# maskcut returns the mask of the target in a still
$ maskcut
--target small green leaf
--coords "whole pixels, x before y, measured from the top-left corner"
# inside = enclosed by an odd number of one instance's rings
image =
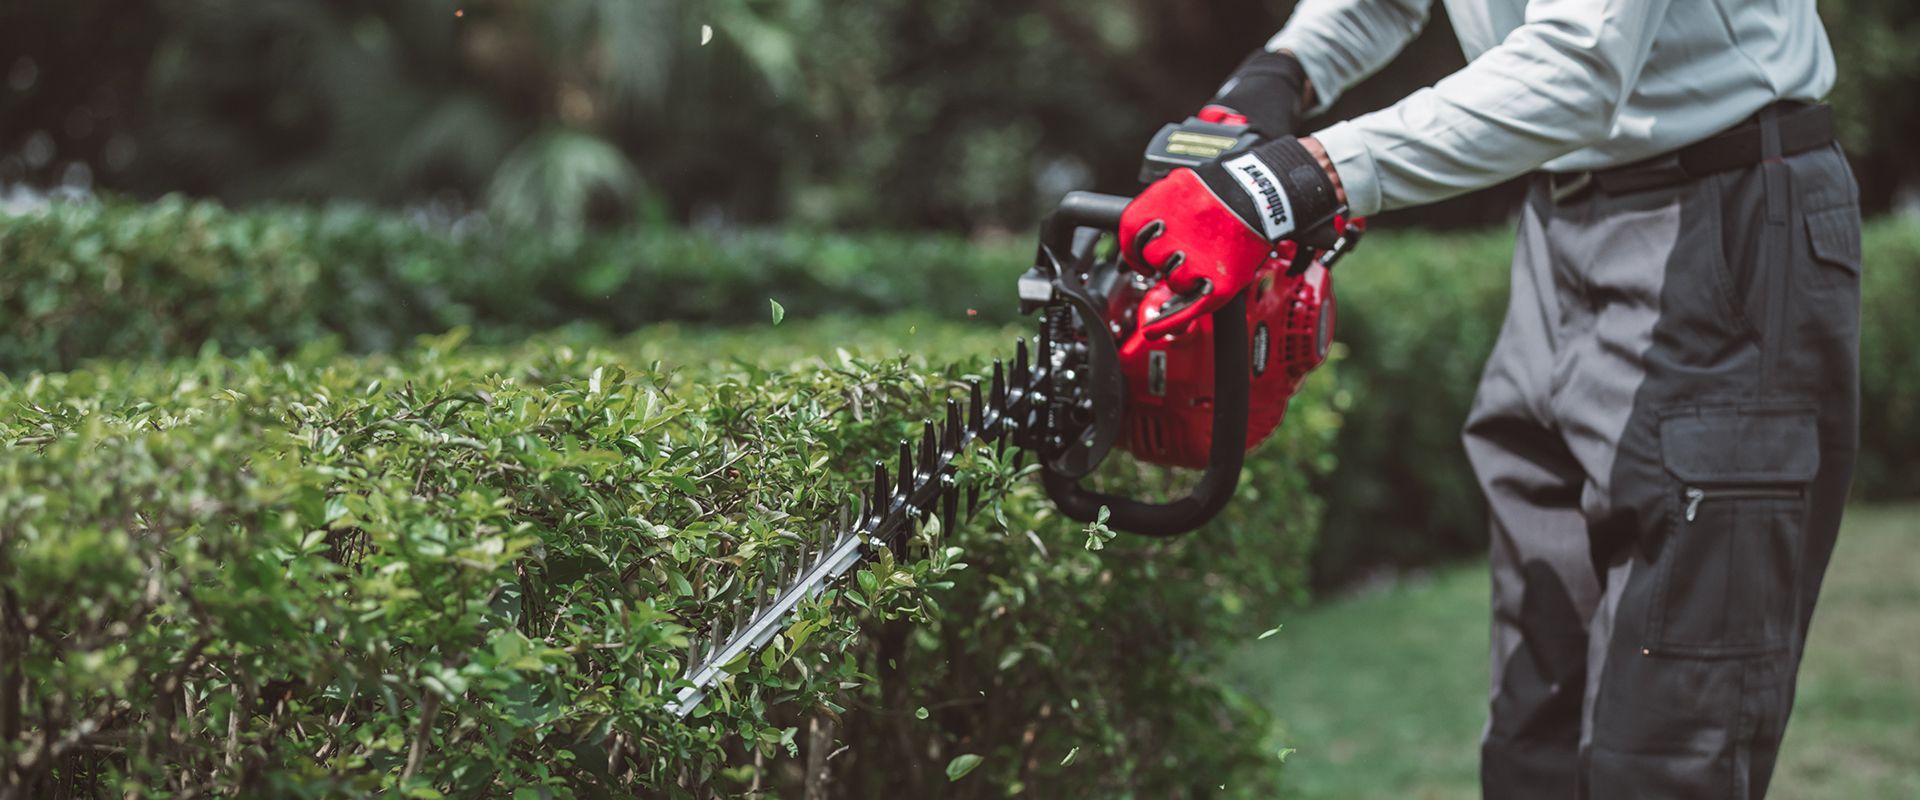
[[[1071,749],[1068,754],[1064,757],[1060,763],[1061,766],[1068,766],[1074,761],[1077,755],[1079,748],[1076,746]]]
[[[1005,671],[1009,669],[1020,661],[1024,655],[1024,650],[1020,649],[1013,649],[1004,653],[999,660],[997,667],[998,671]]]
[[[796,623],[788,629],[787,636],[792,649],[797,650],[804,645],[813,632],[819,628],[819,622],[812,620],[803,620]]]
[[[913,715],[920,720],[926,720],[929,716],[928,710],[923,706],[917,708]]]
[[[1280,632],[1284,626],[1280,625],[1265,631],[1258,636],[1256,640],[1264,640],[1273,636]]]
[[[1296,752],[1296,748],[1290,747],[1284,747],[1278,751],[1277,756],[1278,760],[1283,764],[1286,763],[1289,756]]]
[[[975,769],[982,761],[984,757],[973,754],[963,754],[951,760],[946,768],[946,774],[950,782],[957,781]]]
[[[769,299],[771,310],[772,321],[774,325],[778,325],[783,321],[785,313],[784,307],[777,301]]]

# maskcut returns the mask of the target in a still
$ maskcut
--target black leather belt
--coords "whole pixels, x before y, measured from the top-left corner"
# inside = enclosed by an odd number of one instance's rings
[[[1669,153],[1626,165],[1593,171],[1545,173],[1555,203],[1570,199],[1591,187],[1609,194],[1623,194],[1674,185],[1719,172],[1756,165],[1763,160],[1762,118],[1772,111],[1779,132],[1780,150],[1783,157],[1815,150],[1829,145],[1834,139],[1832,112],[1828,105],[1782,101],[1731,129]]]

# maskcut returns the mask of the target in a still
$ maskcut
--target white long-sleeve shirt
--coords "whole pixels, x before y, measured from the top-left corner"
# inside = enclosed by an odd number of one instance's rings
[[[1832,86],[1836,70],[1830,45],[1812,0],[1443,0],[1469,64],[1462,69],[1386,108],[1314,133],[1332,159],[1356,215],[1423,204],[1494,184],[1532,170],[1580,171],[1621,165],[1677,149],[1729,128],[1775,100],[1820,100]],[[1289,50],[1300,60],[1315,90],[1319,112],[1344,90],[1384,66],[1425,25],[1432,0],[1302,0],[1286,26],[1267,45],[1269,50]]]

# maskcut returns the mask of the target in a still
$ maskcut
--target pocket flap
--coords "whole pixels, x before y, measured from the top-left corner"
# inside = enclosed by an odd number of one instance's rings
[[[1858,209],[1853,206],[1844,206],[1810,214],[1806,218],[1807,231],[1812,251],[1816,258],[1857,274],[1861,267],[1861,239]]]
[[[1741,483],[1802,483],[1812,480],[1818,470],[1820,458],[1818,429],[1814,411],[1809,408],[1749,408],[1725,407],[1688,409],[1663,418],[1660,425],[1661,453],[1667,470],[1684,481],[1714,484]]]

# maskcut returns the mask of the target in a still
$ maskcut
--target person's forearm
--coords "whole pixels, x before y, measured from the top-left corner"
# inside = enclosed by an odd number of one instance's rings
[[[1657,26],[1671,0],[1533,0],[1528,9],[1529,21],[1458,72],[1386,108],[1316,132],[1312,135],[1337,173],[1348,206],[1361,215],[1432,202],[1493,185],[1607,137],[1647,58]]]
[[[1309,114],[1320,113],[1345,89],[1384,66],[1412,40],[1425,26],[1433,0],[1304,0],[1297,5],[1285,26],[1265,46],[1270,51],[1292,53],[1301,63],[1315,90],[1305,96],[1304,111]]]

